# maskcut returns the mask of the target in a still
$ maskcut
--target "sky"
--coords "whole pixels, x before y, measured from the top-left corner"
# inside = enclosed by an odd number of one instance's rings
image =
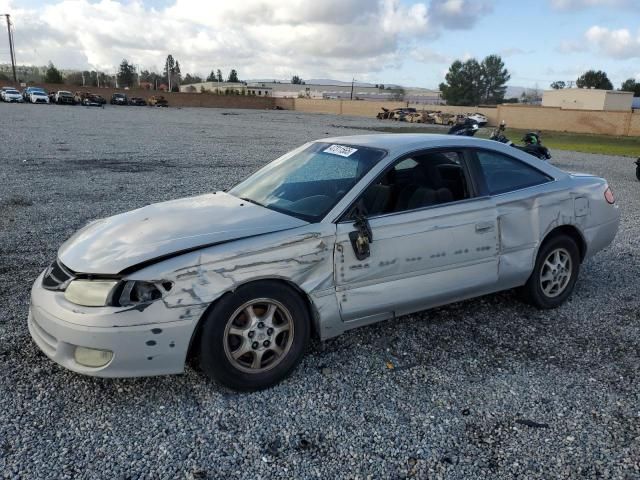
[[[17,63],[21,64],[44,65],[51,61],[60,69],[91,69],[114,73],[123,58],[142,68],[161,72],[167,55],[171,53],[180,63],[182,72],[203,75],[219,67],[226,75],[231,68],[237,69],[241,79],[270,79],[289,80],[294,73],[303,78],[327,78],[430,88],[437,88],[453,59],[481,58],[493,53],[501,55],[511,74],[510,86],[547,88],[555,80],[571,81],[590,68],[605,70],[617,88],[627,78],[640,79],[640,0],[207,0],[0,0],[0,14],[10,13],[13,21]],[[8,63],[10,59],[5,27],[0,22],[0,63]]]

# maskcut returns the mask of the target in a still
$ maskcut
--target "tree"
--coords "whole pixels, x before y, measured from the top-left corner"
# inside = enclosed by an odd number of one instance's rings
[[[481,104],[495,104],[503,102],[506,91],[506,84],[511,77],[500,56],[494,55],[489,55],[480,63],[474,59],[470,59],[465,62],[458,60],[454,61],[445,77],[445,82],[440,84],[443,99],[450,105],[473,106]]]
[[[182,83],[186,85],[197,83],[201,83],[202,82],[202,78],[197,75],[192,75],[188,73],[187,73]],[[209,80],[207,79],[207,81],[211,81]]]
[[[58,84],[63,84],[63,78],[61,72],[54,66],[52,62],[49,62],[48,67],[42,80],[47,83]]]
[[[482,61],[481,68],[481,73],[482,77],[480,83],[482,90],[481,103],[489,105],[495,105],[502,102],[504,98],[507,89],[506,84],[510,79],[510,75],[503,62],[500,56],[496,55],[489,55]]]
[[[239,81],[237,73],[238,72],[234,69],[233,68],[230,72],[229,76],[227,81],[229,82],[238,83]]]
[[[220,69],[218,69],[216,75],[218,83],[219,82],[224,82],[222,73]]]
[[[176,61],[174,69],[174,74],[176,82],[177,80],[178,85],[181,83],[182,79],[181,71],[180,66],[178,61]]]
[[[454,61],[445,77],[445,83],[439,84],[443,99],[449,104],[454,105],[470,106],[479,104],[482,94],[481,82],[482,80],[481,65],[474,59],[470,59],[463,63],[459,60]]]
[[[213,82],[217,81],[217,79],[216,74],[214,70],[211,70],[210,74],[206,77],[206,81],[209,82]]]
[[[134,65],[129,63],[126,59],[123,59],[120,65],[118,74],[117,75],[118,85],[121,87],[130,87],[134,86],[136,77],[136,70]]]
[[[552,89],[556,89],[557,90],[566,88],[566,83],[563,81],[555,81],[550,84],[550,85]]]
[[[166,59],[163,73],[169,87],[169,90],[171,90],[172,82],[175,71],[175,61],[172,55],[170,53]]]
[[[291,80],[291,84],[299,84],[297,85],[303,84],[302,80],[298,75],[294,75]]]
[[[577,79],[576,83],[579,88],[591,88],[607,90],[613,90],[613,85],[604,71],[589,70]]]
[[[82,86],[83,84],[83,76],[82,72],[72,72],[67,75],[64,83],[68,85],[78,86]]]
[[[636,80],[632,78],[631,78],[623,82],[621,86],[621,91],[633,92],[634,93],[634,97],[640,97],[640,82],[636,82]]]

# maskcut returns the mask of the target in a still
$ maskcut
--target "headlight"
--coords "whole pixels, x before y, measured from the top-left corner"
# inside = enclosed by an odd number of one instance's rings
[[[124,281],[114,294],[113,304],[119,306],[128,306],[149,303],[163,297],[165,293],[171,290],[173,284],[168,281],[156,282],[136,281],[131,280]]]
[[[71,302],[79,305],[93,307],[102,306],[106,305],[111,292],[118,282],[114,280],[73,280],[67,287],[64,294],[66,299]]]

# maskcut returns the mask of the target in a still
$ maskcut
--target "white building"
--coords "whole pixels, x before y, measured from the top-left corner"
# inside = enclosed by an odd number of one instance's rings
[[[633,93],[620,91],[578,88],[543,91],[542,107],[557,107],[563,109],[591,110],[610,111],[628,111],[632,109]]]

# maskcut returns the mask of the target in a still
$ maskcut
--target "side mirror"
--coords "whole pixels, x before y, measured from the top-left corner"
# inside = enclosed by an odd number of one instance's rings
[[[373,235],[368,221],[365,215],[367,213],[361,198],[353,210],[352,216],[355,220],[354,225],[357,231],[350,232],[349,236],[355,255],[358,260],[364,260],[370,256],[370,243],[373,242]]]

